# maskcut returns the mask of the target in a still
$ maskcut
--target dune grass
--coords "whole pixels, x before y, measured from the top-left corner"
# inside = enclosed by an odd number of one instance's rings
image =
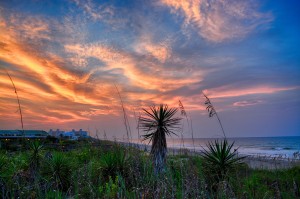
[[[5,68],[6,73],[10,80],[14,89],[14,93],[15,93],[18,105],[18,109],[20,117],[21,126],[23,134],[23,136],[25,136],[24,127],[23,116],[22,112],[21,105],[19,97],[17,90],[17,89],[13,80],[11,76],[7,70]]]
[[[120,198],[233,198],[295,198],[299,197],[300,167],[282,170],[254,170],[249,168],[244,164],[235,165],[230,171],[226,172],[226,181],[215,181],[215,169],[206,165],[205,160],[201,156],[180,155],[168,156],[165,167],[165,172],[155,175],[153,164],[147,153],[131,147],[125,147],[116,143],[106,141],[97,146],[87,143],[76,145],[75,149],[68,151],[62,151],[58,148],[50,149],[46,146],[36,155],[36,151],[28,146],[27,150],[13,152],[5,150],[0,150],[0,198],[7,198]],[[39,167],[34,178],[31,174],[30,170],[34,156],[39,159]],[[45,155],[51,153],[51,156]]]

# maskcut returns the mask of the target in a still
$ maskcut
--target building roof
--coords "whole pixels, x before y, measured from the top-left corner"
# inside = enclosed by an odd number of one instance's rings
[[[19,137],[23,136],[28,137],[44,137],[48,136],[48,133],[46,131],[40,130],[23,130],[25,131],[19,130],[0,130],[0,137]]]

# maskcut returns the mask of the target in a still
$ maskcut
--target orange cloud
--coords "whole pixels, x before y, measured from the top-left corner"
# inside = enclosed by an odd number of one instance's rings
[[[48,25],[39,20],[33,20],[33,17],[30,22],[22,24],[19,29],[12,28],[4,22],[0,24],[0,39],[2,48],[0,48],[0,61],[7,63],[13,67],[12,69],[6,67],[12,77],[17,88],[20,99],[25,121],[39,121],[43,123],[55,122],[60,123],[84,120],[89,120],[89,117],[83,114],[83,110],[93,107],[96,109],[100,106],[113,102],[110,88],[105,87],[92,84],[88,80],[95,70],[84,72],[74,72],[66,67],[65,62],[62,58],[54,54],[50,54],[44,55],[35,51],[26,42],[24,43],[23,37],[31,39],[31,37],[35,39],[35,43],[40,42],[44,39],[53,39],[47,36],[48,30]],[[4,113],[8,116],[19,117],[15,110],[17,109],[14,91],[11,83],[1,65],[0,72],[0,90],[1,97],[6,105]],[[16,19],[12,17],[10,23],[16,26],[20,22]],[[19,37],[19,31],[24,33],[22,38]],[[71,103],[75,105],[70,107]]]
[[[102,70],[121,69],[120,74],[127,77],[131,84],[138,87],[160,91],[166,91],[178,88],[184,85],[195,83],[201,81],[201,77],[202,73],[199,71],[195,72],[188,77],[184,77],[180,71],[175,71],[168,72],[166,76],[162,67],[157,65],[154,63],[148,62],[148,65],[158,72],[157,75],[150,74],[141,70],[141,66],[139,64],[133,56],[129,54],[104,45],[99,43],[83,45],[76,44],[74,45],[66,45],[65,48],[67,52],[72,53],[79,57],[86,58],[91,57],[96,58],[106,63],[106,69]],[[175,74],[172,77],[172,72]]]
[[[149,55],[153,57],[159,61],[163,63],[165,63],[167,59],[169,59],[171,56],[172,51],[170,45],[168,41],[157,43],[152,42],[150,36],[145,35],[147,36],[142,36],[138,41],[137,45],[135,46],[135,50],[139,53]]]
[[[212,89],[204,90],[203,92],[209,96],[211,98],[223,98],[236,97],[248,95],[261,94],[272,94],[277,92],[286,91],[292,90],[299,89],[299,87],[280,87],[264,86],[260,86],[248,88],[231,88],[227,86],[225,86],[221,87]]]
[[[0,58],[6,62],[17,65],[19,65],[28,70],[28,73],[32,73],[36,78],[38,75],[40,82],[46,82],[52,89],[56,94],[61,96],[66,97],[70,100],[73,100],[80,103],[97,104],[98,100],[84,97],[86,96],[77,95],[74,91],[69,85],[73,83],[79,84],[80,83],[85,83],[86,79],[89,77],[90,73],[89,73],[82,77],[75,74],[63,68],[56,64],[58,58],[57,56],[49,57],[48,60],[35,54],[31,54],[22,43],[18,43],[14,36],[14,32],[3,31],[4,34],[0,34],[0,39],[5,42],[5,48],[0,51]],[[5,33],[9,33],[10,36],[6,36]],[[65,82],[65,85],[61,84]]]

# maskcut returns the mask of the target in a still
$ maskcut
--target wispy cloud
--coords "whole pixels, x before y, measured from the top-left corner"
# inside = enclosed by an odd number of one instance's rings
[[[159,98],[167,103],[170,99],[158,97],[161,93],[182,87],[192,83],[201,81],[201,71],[196,72],[188,77],[185,77],[185,72],[180,70],[165,70],[163,64],[171,55],[170,48],[166,45],[153,43],[150,39],[145,42],[140,39],[139,47],[143,46],[147,50],[142,52],[136,48],[134,52],[118,48],[111,45],[99,42],[89,43],[84,43],[84,33],[79,35],[79,43],[75,43],[59,32],[60,38],[53,37],[51,27],[55,27],[55,31],[64,31],[63,27],[59,27],[55,21],[43,21],[36,18],[30,18],[30,25],[26,24],[18,29],[18,24],[21,24],[20,16],[15,15],[13,19],[9,16],[1,24],[1,32],[0,36],[3,47],[0,51],[0,59],[5,63],[12,66],[11,70],[6,67],[11,73],[15,83],[20,93],[21,100],[25,115],[33,115],[26,118],[27,122],[54,123],[65,123],[91,119],[97,115],[118,114],[118,102],[113,87],[114,83],[120,84],[120,91],[127,93],[124,97],[129,106],[138,106],[146,103],[150,104],[157,103]],[[1,67],[0,71],[1,78],[0,85],[2,98],[6,98],[7,108],[15,109],[13,92],[10,88],[10,83]],[[59,45],[63,44],[64,48],[62,52],[66,53],[67,60],[57,53],[45,51],[39,53],[39,49],[46,48],[45,40]],[[71,35],[74,30],[67,19],[63,25]],[[91,57],[103,64],[94,67],[90,62]],[[31,48],[32,43],[37,48]],[[144,57],[147,52],[150,56]],[[155,60],[161,61],[158,64]]]
[[[259,12],[256,3],[249,1],[240,1],[234,0],[230,1],[222,0],[218,1],[206,0],[161,0],[160,4],[168,7],[171,9],[171,13],[178,15],[183,16],[184,20],[182,27],[185,32],[189,31],[189,27],[197,31],[200,36],[209,41],[214,42],[220,42],[237,38],[242,38],[254,30],[260,25],[268,23],[272,20],[272,15],[269,13],[263,13]]]
[[[54,41],[49,32],[49,23],[35,18],[30,18],[30,23],[26,21],[23,25],[16,16],[6,18],[5,23],[1,23],[1,32],[0,36],[3,47],[0,51],[0,58],[3,64],[0,69],[0,77],[1,97],[5,102],[8,109],[15,110],[15,102],[13,93],[10,82],[3,69],[5,68],[10,71],[16,86],[19,92],[22,105],[24,109],[23,115],[26,115],[26,122],[33,122],[39,120],[40,124],[55,122],[64,123],[91,119],[82,114],[83,109],[87,110],[95,108],[100,110],[103,106],[101,99],[105,99],[105,96],[110,96],[111,94],[105,95],[103,90],[99,99],[97,93],[99,92],[99,88],[93,86],[88,80],[93,71],[76,71],[66,67],[66,63],[61,56],[50,53],[42,53],[38,52],[39,48],[35,49],[29,45],[32,41],[34,45],[43,46],[44,40]],[[70,104],[74,104],[71,109]],[[26,38],[30,40],[24,40]],[[10,114],[16,116],[16,114]]]
[[[102,20],[105,18],[110,17],[114,15],[114,10],[112,6],[103,4],[101,5],[93,3],[93,1],[89,0],[85,1],[79,0],[73,0],[76,4],[78,6],[84,10],[84,12],[94,20]]]
[[[189,77],[185,77],[181,75],[181,71],[170,71],[167,73],[162,66],[152,62],[146,62],[140,61],[138,57],[131,53],[122,50],[109,47],[100,43],[95,43],[91,44],[84,44],[66,45],[65,48],[67,52],[72,53],[81,58],[85,58],[86,59],[92,57],[97,59],[105,63],[105,67],[101,70],[116,70],[119,75],[124,76],[129,80],[122,83],[127,83],[129,86],[132,85],[137,87],[151,89],[159,91],[166,91],[178,88],[184,85],[191,84],[197,82],[201,80],[201,72],[196,72]],[[143,70],[142,64],[148,64],[147,70]],[[151,74],[148,72],[151,67]],[[153,75],[156,73],[158,75]]]
[[[260,104],[264,101],[260,100],[243,100],[245,101],[241,101],[235,102],[234,101],[233,106],[242,107],[251,106],[255,105]]]
[[[226,98],[244,96],[248,95],[263,94],[271,94],[279,92],[286,91],[295,90],[300,88],[299,86],[285,87],[264,86],[259,86],[261,85],[253,87],[240,88],[228,86],[224,86],[216,88],[205,90],[203,91],[206,93],[212,98]]]
[[[147,56],[148,55],[163,63],[167,61],[171,56],[172,52],[170,41],[167,40],[162,42],[156,43],[154,43],[149,35],[143,35],[138,41],[136,47],[135,45],[135,49],[137,52]]]

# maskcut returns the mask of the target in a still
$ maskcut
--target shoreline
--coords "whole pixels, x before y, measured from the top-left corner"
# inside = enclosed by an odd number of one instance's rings
[[[300,166],[300,161],[299,159],[283,158],[270,158],[263,156],[249,156],[245,158],[244,161],[250,168],[255,169],[264,169],[271,170],[284,169],[288,169],[296,166]]]
[[[287,157],[283,157],[281,156],[275,157],[263,155],[259,155],[259,154],[255,155],[251,154],[252,155],[238,153],[240,154],[237,155],[242,156],[246,156],[246,158],[242,161],[245,163],[252,169],[264,169],[271,170],[284,169],[288,169],[296,166],[300,166],[300,159],[291,158]],[[194,151],[190,149],[186,148],[177,148],[169,147],[168,150],[168,154],[172,156],[173,155],[201,155],[201,151]],[[137,148],[146,152],[150,152],[151,148],[151,145],[142,144],[134,143],[130,143],[118,142],[121,144],[128,146],[132,146]]]

